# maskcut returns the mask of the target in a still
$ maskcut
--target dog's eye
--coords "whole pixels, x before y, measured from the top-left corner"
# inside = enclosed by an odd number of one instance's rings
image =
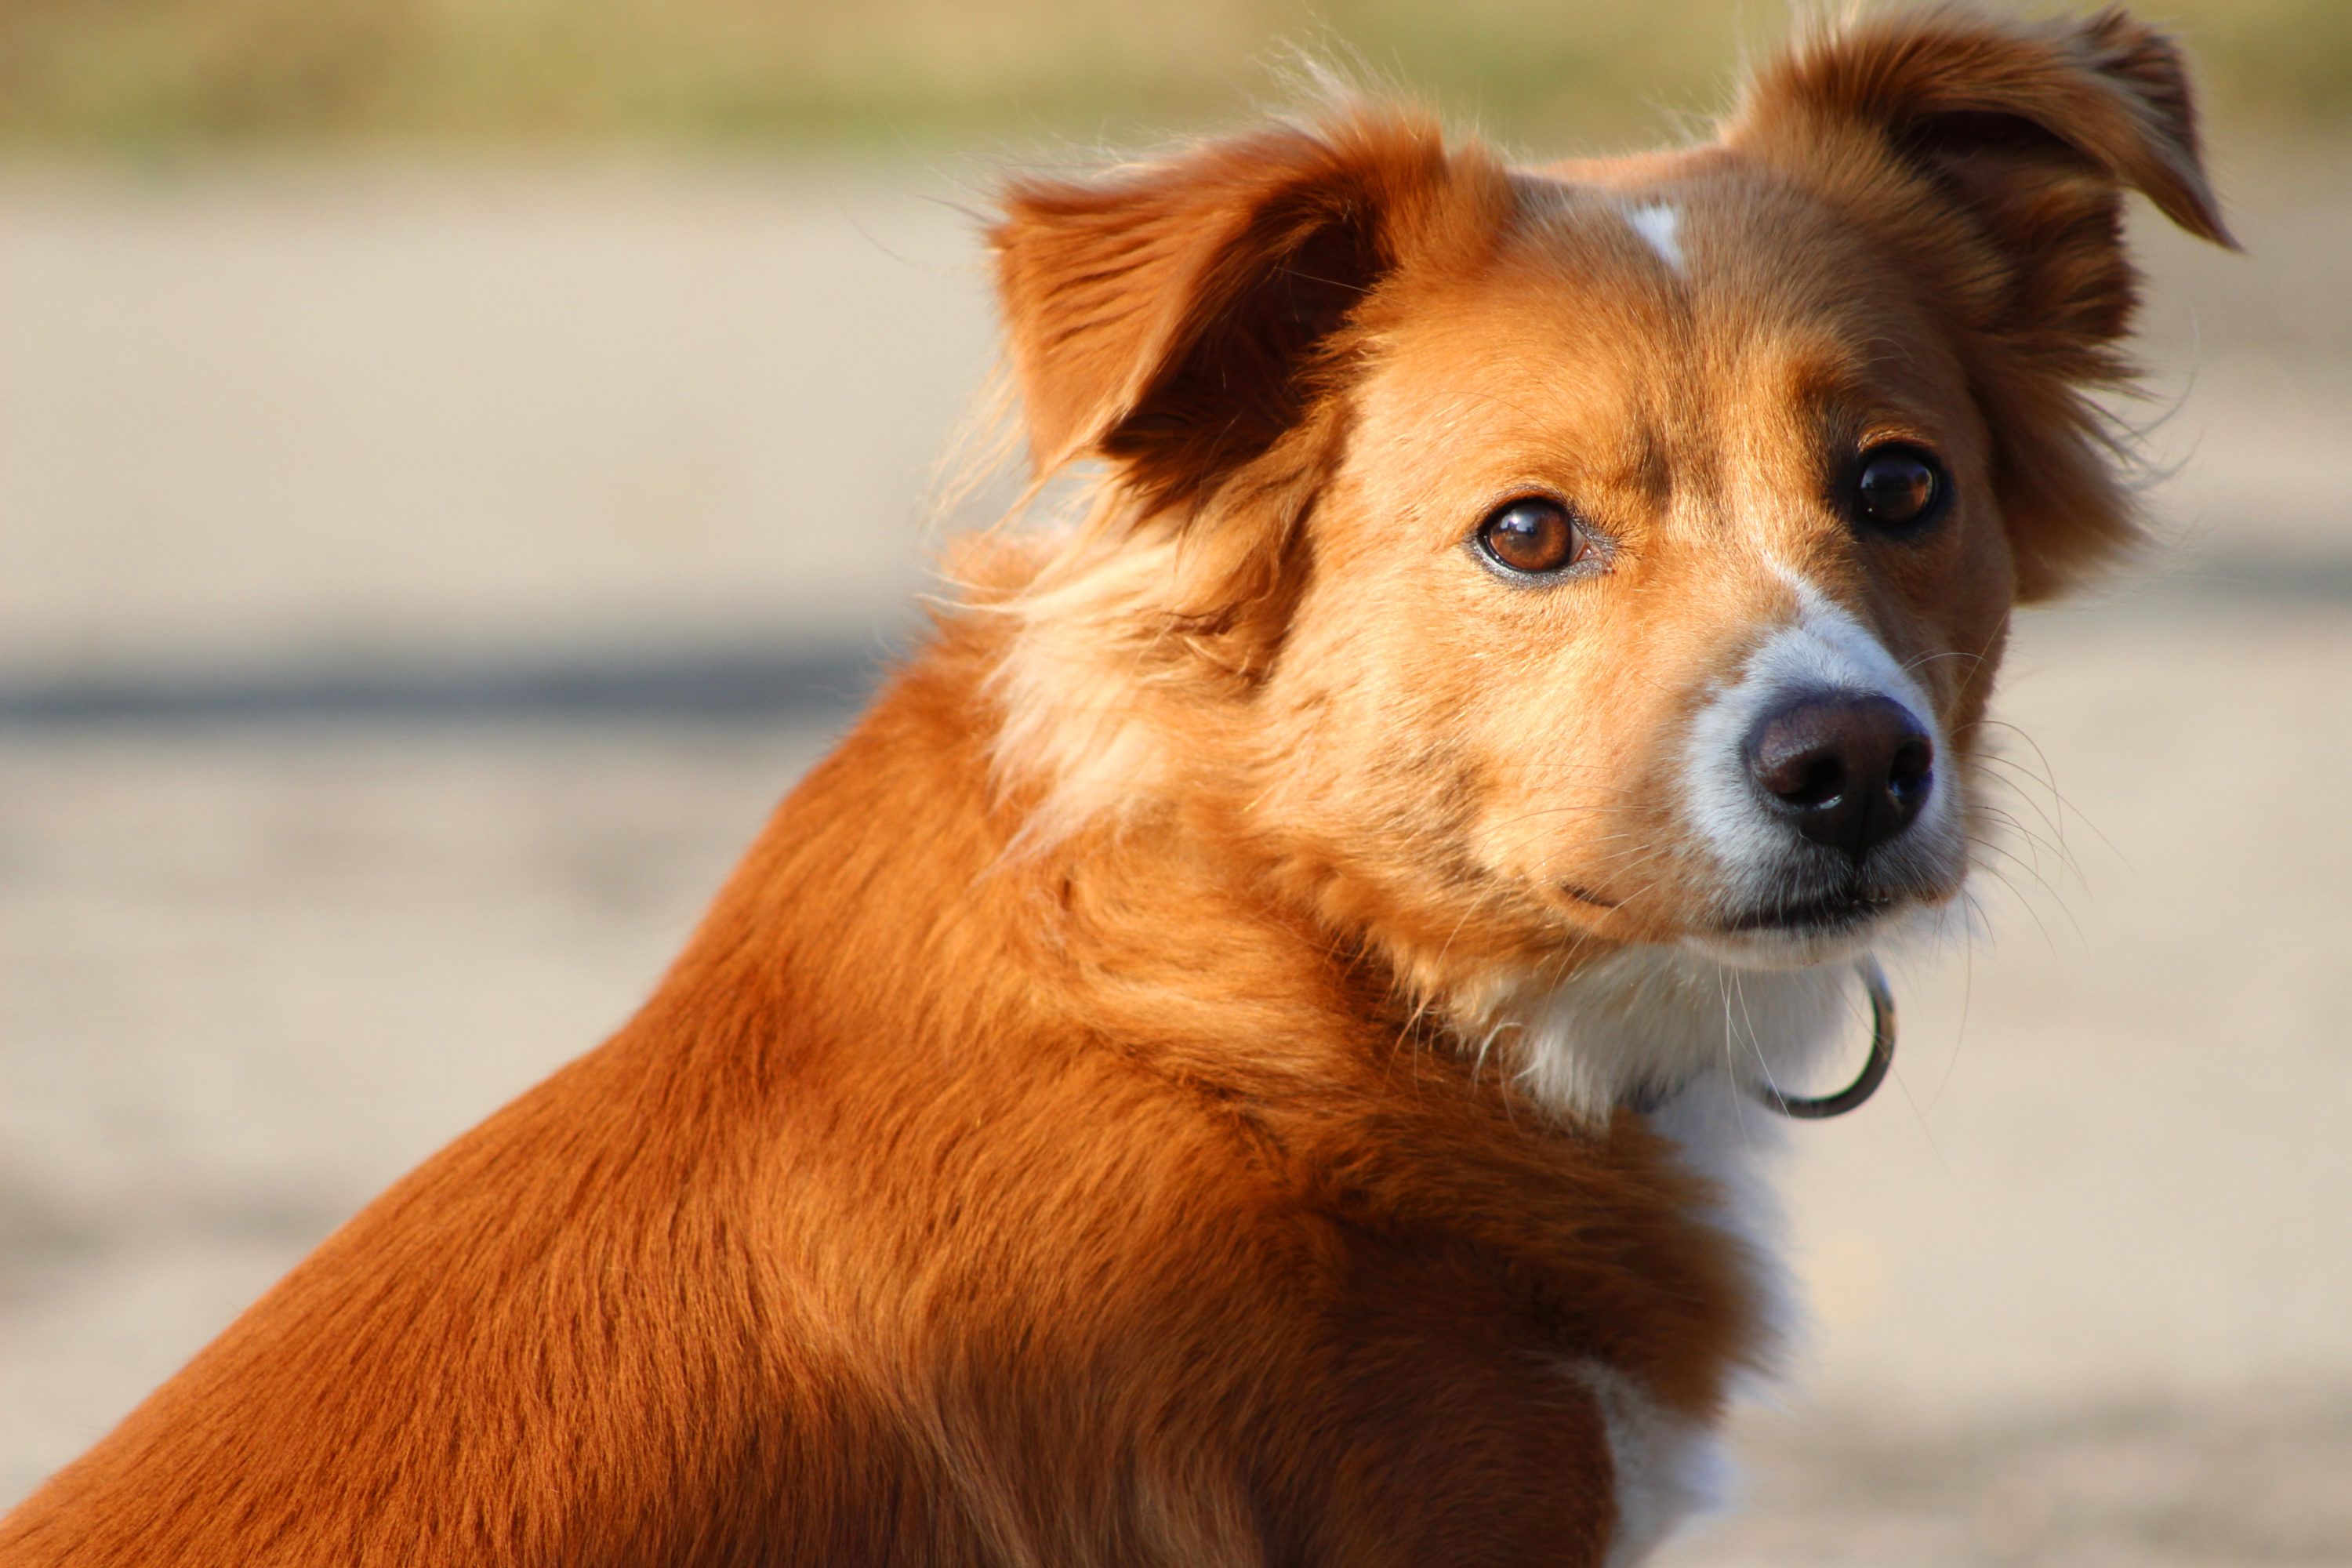
[[[1588,548],[1587,539],[1567,510],[1558,502],[1541,498],[1526,498],[1507,503],[1486,518],[1475,536],[1487,557],[1512,572],[1528,575],[1559,572],[1583,557]]]
[[[1950,481],[1932,455],[1908,445],[1885,445],[1864,452],[1853,473],[1852,503],[1857,521],[1883,531],[1904,531],[1923,525],[1939,511],[1950,488]]]

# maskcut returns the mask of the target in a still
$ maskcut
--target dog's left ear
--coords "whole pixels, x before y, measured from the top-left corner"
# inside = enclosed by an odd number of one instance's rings
[[[1359,106],[1313,122],[1208,142],[1153,162],[1074,179],[1021,178],[1001,193],[1003,219],[990,233],[1005,342],[1038,479],[1080,458],[1104,461],[1110,479],[1082,527],[1003,579],[1014,586],[995,601],[1016,624],[995,683],[1005,713],[996,754],[1006,773],[1050,782],[1027,830],[1049,839],[1097,815],[1119,815],[1152,796],[1174,753],[1170,738],[1203,721],[1213,695],[1246,693],[1276,653],[1304,581],[1301,523],[1343,446],[1349,384],[1372,343],[1383,293],[1422,267],[1475,266],[1504,231],[1512,196],[1506,174],[1478,149],[1451,150],[1425,115]]]
[[[2130,366],[2115,352],[2136,307],[2137,278],[2123,248],[2122,192],[2136,188],[2188,232],[2233,248],[2204,175],[2188,79],[2171,41],[2118,10],[2038,23],[1998,19],[1962,3],[1895,8],[1799,45],[1756,74],[1721,133],[1725,145],[1820,187],[1908,259],[1932,299],[1961,326],[1979,399],[1994,434],[2021,598],[2047,597],[2137,538],[2128,500],[2111,475],[2096,417],[2079,389],[2128,381]]]

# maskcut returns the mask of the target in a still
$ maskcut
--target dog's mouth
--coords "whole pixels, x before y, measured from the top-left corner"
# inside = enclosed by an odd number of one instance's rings
[[[1722,921],[1718,929],[1724,934],[1769,933],[1809,938],[1850,934],[1875,923],[1911,900],[1891,890],[1856,886],[1797,899],[1777,900],[1745,910]]]
[[[1720,917],[1712,925],[1710,934],[1720,936],[1772,936],[1805,939],[1833,938],[1856,934],[1916,904],[1939,901],[1933,891],[1859,881],[1842,887],[1780,896]],[[1556,890],[1574,905],[1601,915],[1617,913],[1625,901],[1576,884],[1559,883]]]

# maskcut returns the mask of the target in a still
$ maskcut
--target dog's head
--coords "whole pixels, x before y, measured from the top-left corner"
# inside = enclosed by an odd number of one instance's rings
[[[1488,994],[1633,944],[1667,944],[1758,968],[1812,965],[1857,952],[1888,919],[1953,899],[1969,864],[1972,753],[2012,605],[2054,594],[2129,544],[2135,528],[2084,389],[2116,382],[2136,281],[2121,248],[2121,195],[2135,187],[2190,231],[2227,242],[2204,180],[2180,62],[2167,41],[2123,16],[2021,25],[1946,6],[1887,16],[1807,39],[1758,72],[1714,142],[1639,157],[1512,171],[1410,114],[1360,107],[1078,182],[1018,182],[992,236],[1009,346],[1039,473],[1097,460],[1093,510],[997,595],[1017,623],[1001,674],[1003,767],[1033,785],[1039,833],[1185,809],[1254,848],[1268,876],[1431,995]]]

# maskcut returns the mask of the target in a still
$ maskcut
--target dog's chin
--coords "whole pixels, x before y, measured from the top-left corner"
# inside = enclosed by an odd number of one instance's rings
[[[1913,928],[1934,919],[1936,910],[1950,902],[1954,891],[1941,889],[1930,893],[1843,891],[1745,909],[1685,935],[1681,944],[1729,967],[1759,971],[1799,969],[1847,962],[1864,956],[1894,930]]]
[[[1682,939],[1682,945],[1728,968],[1754,971],[1798,970],[1852,961],[1867,952],[1874,945],[1880,926],[1875,921],[1834,929],[1775,928],[1736,931],[1709,931],[1690,933]]]

